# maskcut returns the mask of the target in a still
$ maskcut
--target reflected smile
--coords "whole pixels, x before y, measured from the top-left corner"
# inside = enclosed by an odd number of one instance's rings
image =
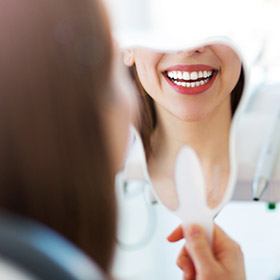
[[[205,65],[178,65],[174,66],[163,72],[163,74],[167,81],[172,87],[176,92],[184,94],[196,94],[201,93],[205,91],[210,88],[214,81],[214,80],[218,73],[218,71],[212,67]]]

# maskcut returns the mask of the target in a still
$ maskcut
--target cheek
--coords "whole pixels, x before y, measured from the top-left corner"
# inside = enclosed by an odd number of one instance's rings
[[[229,54],[225,57],[223,58],[222,63],[223,83],[224,88],[227,93],[231,93],[238,81],[241,73],[241,62],[238,56],[234,53],[233,54]]]
[[[238,82],[241,72],[241,64],[237,62],[231,64],[231,67],[228,67],[228,68],[225,74],[225,83],[226,89],[228,93],[231,93],[234,88]]]
[[[159,90],[160,90],[160,77],[158,77],[162,74],[158,71],[158,64],[162,55],[154,53],[152,54],[148,54],[148,51],[146,54],[136,55],[135,59],[135,63],[138,76],[142,86],[149,95],[154,98]]]
[[[213,52],[215,53],[221,64],[221,67],[223,75],[223,84],[227,92],[231,92],[237,83],[240,76],[241,70],[241,60],[238,54],[230,47],[225,45],[217,44],[218,45],[213,45],[212,48]]]
[[[147,92],[151,92],[151,89],[152,91],[154,86],[152,82],[155,79],[156,75],[154,68],[152,65],[139,63],[136,61],[135,65],[136,65],[137,74],[139,78],[140,82],[144,88]]]

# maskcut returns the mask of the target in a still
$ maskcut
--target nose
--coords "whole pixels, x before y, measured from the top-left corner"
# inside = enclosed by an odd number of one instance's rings
[[[177,52],[179,54],[183,54],[185,56],[192,56],[196,54],[200,54],[204,52],[205,52],[206,46],[201,46],[201,47],[189,49],[190,50],[184,50]]]

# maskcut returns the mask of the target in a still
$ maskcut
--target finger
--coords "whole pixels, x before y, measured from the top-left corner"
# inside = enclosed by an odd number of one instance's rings
[[[236,247],[238,246],[236,242],[231,238],[217,225],[216,224],[214,228],[213,243],[213,248],[215,252],[218,252],[232,249],[232,247]]]
[[[187,242],[187,246],[188,252],[194,264],[196,272],[198,273],[208,269],[212,269],[216,265],[216,261],[209,243],[205,232],[200,226],[196,225],[191,225],[185,230],[185,234]]]
[[[215,255],[217,260],[221,259],[225,259],[226,256],[231,257],[234,255],[238,258],[242,259],[243,257],[242,251],[239,245],[222,230],[219,226],[215,225],[214,231],[213,246],[213,251]]]
[[[184,275],[184,279],[194,279],[195,277],[195,269],[192,261],[189,255],[185,246],[181,249],[181,250],[179,255],[177,259],[177,263],[178,267],[182,270]]]
[[[195,280],[196,278],[195,274],[194,276],[190,276],[183,274],[183,280]]]
[[[171,242],[176,242],[184,238],[184,235],[183,230],[181,225],[177,227],[167,238],[168,241]]]

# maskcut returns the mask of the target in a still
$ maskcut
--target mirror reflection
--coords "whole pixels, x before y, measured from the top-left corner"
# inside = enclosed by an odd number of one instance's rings
[[[146,48],[135,48],[126,50],[124,54],[124,62],[129,67],[138,90],[141,110],[139,123],[137,127],[142,139],[145,151],[148,172],[156,194],[167,207],[173,209],[177,208],[177,196],[174,185],[174,167],[177,154],[182,146],[187,145],[194,149],[200,160],[204,178],[208,205],[211,209],[217,207],[222,201],[227,189],[230,172],[230,134],[232,119],[238,107],[244,86],[244,73],[240,57],[232,47],[224,44],[209,44],[190,49],[167,53],[159,52]]]

